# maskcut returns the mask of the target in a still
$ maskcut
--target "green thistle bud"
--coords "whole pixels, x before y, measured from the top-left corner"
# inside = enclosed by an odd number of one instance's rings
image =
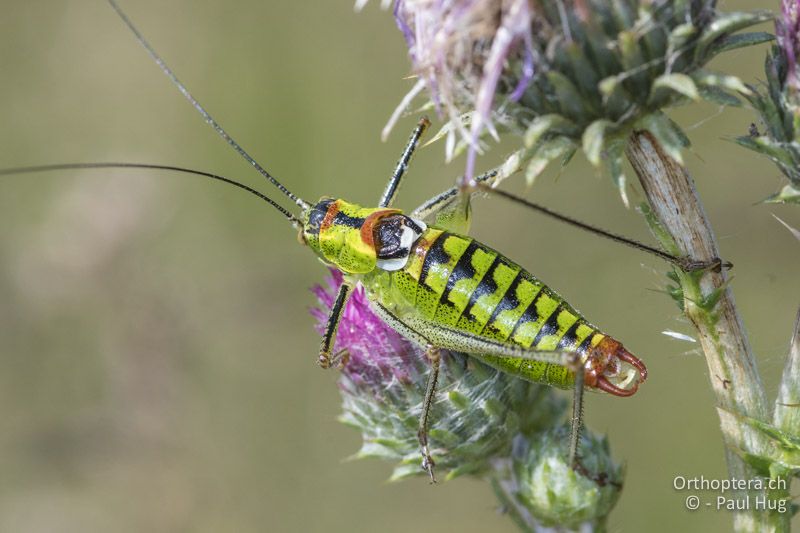
[[[576,473],[568,462],[566,441],[569,437],[569,428],[561,426],[540,434],[530,439],[518,438],[513,455],[509,486],[514,487],[509,496],[513,498],[518,512],[525,510],[541,525],[577,529],[586,525],[601,526],[617,501],[622,487],[623,469],[611,459],[607,438],[585,433],[581,440],[582,458],[580,467]]]
[[[790,182],[777,193],[769,197],[764,201],[778,203],[800,203],[800,79],[797,62],[800,51],[800,3],[796,0],[782,0],[781,13],[776,23],[777,42],[768,53],[765,64],[766,86],[757,92],[755,88],[748,98],[760,119],[760,125],[752,125],[749,135],[738,137],[735,142],[767,157],[773,161]]]

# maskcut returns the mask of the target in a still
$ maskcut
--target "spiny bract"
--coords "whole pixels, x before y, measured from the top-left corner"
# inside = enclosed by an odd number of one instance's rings
[[[765,200],[769,202],[783,202],[800,203],[800,80],[797,62],[800,51],[800,0],[783,0],[781,13],[776,23],[777,42],[768,53],[765,64],[766,83],[764,87],[754,88],[748,99],[758,114],[761,122],[752,128],[749,135],[738,137],[735,142],[770,158],[790,182],[778,192]]]
[[[663,0],[525,0],[473,2],[458,0],[397,0],[394,10],[398,25],[406,39],[414,70],[430,92],[431,103],[451,120],[439,134],[449,136],[448,154],[469,146],[467,174],[471,175],[480,134],[502,130],[523,136],[525,146],[514,153],[502,168],[500,179],[523,168],[530,182],[553,160],[568,161],[580,146],[593,166],[606,166],[627,204],[622,160],[626,139],[635,130],[649,130],[671,156],[681,163],[681,150],[689,142],[679,127],[662,113],[663,108],[687,100],[707,99],[726,104],[738,104],[738,99],[731,93],[749,94],[749,90],[738,78],[709,71],[703,67],[720,52],[769,40],[773,37],[765,32],[733,34],[771,17],[769,13],[720,12],[710,0],[667,1]]]

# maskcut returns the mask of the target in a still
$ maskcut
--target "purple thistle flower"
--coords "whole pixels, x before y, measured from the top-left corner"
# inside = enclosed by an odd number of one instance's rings
[[[395,20],[407,43],[413,67],[427,87],[438,113],[449,118],[452,131],[459,132],[461,138],[469,147],[467,178],[472,177],[480,137],[486,129],[497,138],[493,118],[493,110],[498,92],[512,101],[518,101],[533,79],[535,57],[531,33],[532,11],[528,0],[512,0],[508,2],[485,2],[473,0],[399,0],[394,5]],[[471,118],[471,126],[467,127],[464,109],[474,109]],[[405,101],[401,105],[403,110],[409,103]],[[499,84],[503,77],[502,90]]]
[[[342,372],[350,380],[357,384],[371,387],[375,393],[383,393],[387,386],[395,381],[401,384],[409,384],[421,378],[420,370],[424,372],[424,352],[391,328],[372,312],[363,287],[359,285],[354,290],[343,312],[334,347],[334,353],[345,348],[349,353],[349,360]],[[326,287],[318,285],[311,290],[317,297],[322,307],[311,308],[310,312],[317,320],[316,329],[321,335],[324,331],[329,310],[335,299],[337,291],[343,280],[342,274],[336,270],[331,270],[331,277],[327,279]]]

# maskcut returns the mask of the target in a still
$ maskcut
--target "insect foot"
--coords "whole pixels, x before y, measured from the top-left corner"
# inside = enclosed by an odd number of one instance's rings
[[[330,361],[331,366],[333,366],[338,370],[343,370],[347,364],[350,358],[350,354],[348,348],[343,348],[336,352]]]
[[[714,258],[710,260],[695,260],[687,256],[679,259],[681,260],[677,263],[680,268],[686,272],[707,271],[720,272],[723,270],[729,270],[733,268],[733,264],[729,261],[724,261],[720,258]]]
[[[331,366],[331,357],[326,353],[321,353],[318,358],[317,362],[320,367],[324,369],[329,369]]]
[[[418,437],[421,447],[422,457],[421,468],[429,474],[431,484],[435,484],[437,483],[434,472],[435,463],[430,454],[428,444],[427,433],[421,429],[418,433]]]

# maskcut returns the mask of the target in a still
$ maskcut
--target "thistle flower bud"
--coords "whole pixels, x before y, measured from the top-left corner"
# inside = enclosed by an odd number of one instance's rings
[[[350,357],[339,378],[339,387],[343,399],[341,421],[360,430],[363,438],[363,445],[355,457],[377,457],[397,462],[391,479],[398,479],[423,473],[417,431],[430,366],[422,350],[401,336],[380,320],[371,310],[363,288],[359,286],[353,292],[344,311],[336,340],[336,350],[347,349]],[[430,417],[429,440],[438,475],[446,479],[465,474],[480,474],[487,471],[494,457],[510,455],[512,440],[516,434],[535,435],[560,423],[566,404],[547,387],[534,384],[507,375],[460,354],[443,353],[438,390]],[[328,312],[342,279],[341,274],[334,272],[326,287],[316,286],[313,291],[319,299],[320,307],[312,309],[320,331],[324,328]]]
[[[502,168],[499,180],[524,167],[530,182],[553,160],[567,160],[580,147],[593,165],[607,167],[626,202],[622,159],[625,141],[633,130],[649,130],[673,158],[681,162],[681,149],[689,143],[679,127],[662,113],[663,108],[685,100],[705,98],[726,104],[739,101],[729,92],[749,92],[739,79],[706,71],[704,67],[717,53],[770,39],[765,33],[732,36],[740,30],[769,18],[767,13],[719,13],[708,0],[627,0],[612,2],[600,0],[563,0],[555,2],[516,0],[469,2],[461,0],[396,0],[394,10],[397,23],[408,45],[413,68],[429,91],[431,103],[450,120],[441,134],[447,134],[448,157],[468,146],[467,177],[471,179],[481,136],[487,132],[496,138],[501,129],[523,138],[523,147],[513,154]]]
[[[537,522],[545,526],[557,526],[569,529],[576,529],[587,526],[598,526],[603,523],[618,499],[622,487],[623,469],[611,459],[607,438],[585,432],[581,437],[581,447],[583,454],[578,472],[572,468],[567,458],[567,442],[569,438],[569,427],[561,426],[542,433],[531,439],[517,437],[512,459],[511,478],[512,495],[517,505],[528,511]]]
[[[784,203],[800,203],[800,81],[797,62],[800,52],[800,0],[782,0],[780,13],[775,23],[777,41],[768,54],[765,62],[766,86],[758,90],[754,89],[748,98],[760,119],[760,125],[751,125],[749,134],[735,139],[737,143],[767,157],[774,162],[790,182],[778,192],[767,198],[765,202]]]

